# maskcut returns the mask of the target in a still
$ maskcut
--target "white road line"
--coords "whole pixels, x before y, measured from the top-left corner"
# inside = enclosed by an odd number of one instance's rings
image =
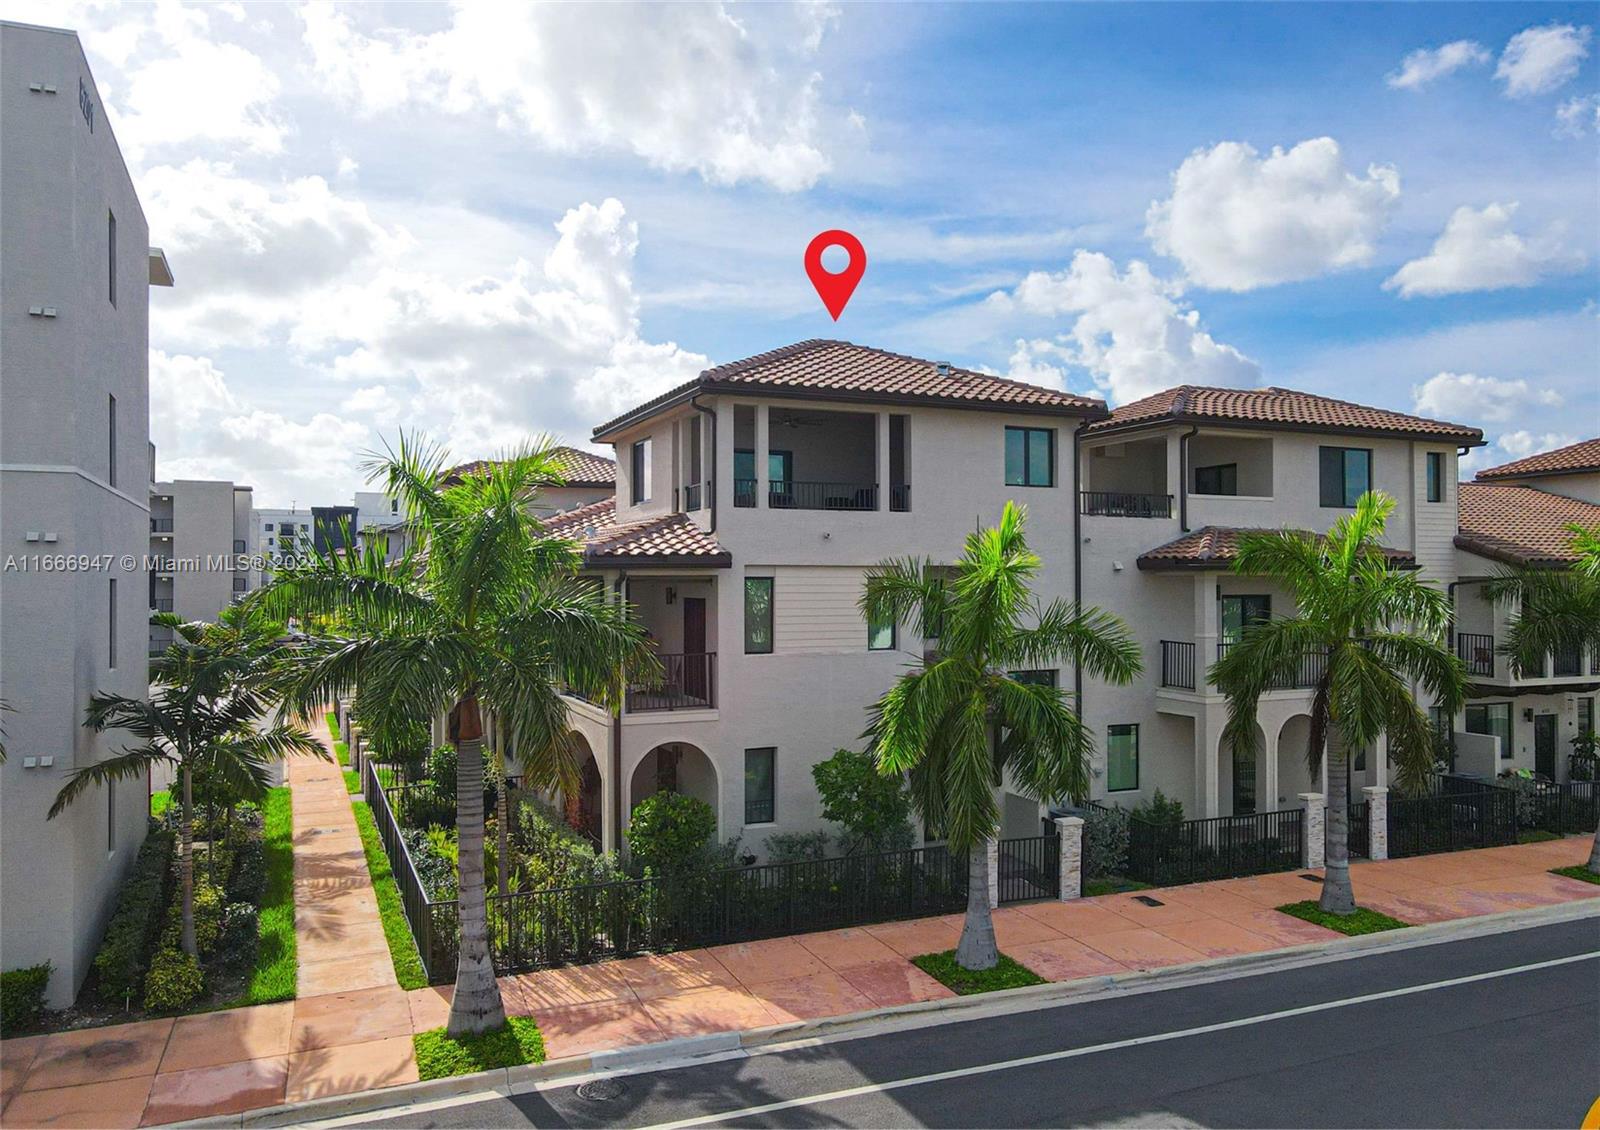
[[[712,1113],[647,1127],[642,1130],[676,1130],[753,1117],[774,1112],[995,1072],[1088,1056],[1099,1053],[1193,1037],[1372,1002],[1433,991],[1600,958],[1600,952],[1591,952],[1439,981],[1377,992],[1175,1031],[1082,1047],[832,1091],[719,1113]]]

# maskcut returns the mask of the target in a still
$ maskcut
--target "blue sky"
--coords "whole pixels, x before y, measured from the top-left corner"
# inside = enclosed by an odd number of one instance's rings
[[[0,13],[79,29],[159,243],[169,250],[180,286],[152,298],[153,427],[165,473],[252,482],[263,504],[338,501],[357,486],[356,453],[399,427],[422,427],[464,457],[486,455],[540,430],[581,441],[592,424],[713,364],[810,336],[837,336],[1125,400],[1171,383],[1280,384],[1481,425],[1495,442],[1478,466],[1600,432],[1600,332],[1597,328],[1597,72],[1593,5],[817,5],[542,8],[488,5],[42,7],[10,0]],[[869,272],[837,326],[823,312],[800,268],[809,237],[831,226],[851,229],[868,248]]]

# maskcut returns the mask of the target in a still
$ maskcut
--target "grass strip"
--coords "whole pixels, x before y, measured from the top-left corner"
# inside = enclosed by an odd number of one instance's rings
[[[343,774],[348,794],[356,794],[361,792],[362,788],[359,775],[356,771],[349,769],[344,769]]]
[[[352,804],[369,871],[372,878],[384,933],[400,987],[407,990],[425,987],[428,983],[391,869],[368,804],[362,800]]]
[[[1600,884],[1600,873],[1595,872],[1582,865],[1550,869],[1549,873],[1594,884]]]
[[[1370,909],[1358,907],[1352,915],[1338,915],[1323,911],[1316,900],[1308,900],[1277,907],[1278,911],[1314,924],[1351,936],[1370,934],[1390,930],[1407,928],[1413,925]]]
[[[542,1036],[533,1018],[511,1017],[506,1027],[480,1035],[457,1039],[449,1037],[443,1027],[413,1035],[416,1060],[421,1081],[545,1061],[545,1052]]]
[[[293,856],[292,845],[291,790],[287,787],[269,789],[263,805],[263,842],[266,861],[267,881],[259,913],[258,928],[259,945],[255,967],[245,993],[229,1005],[233,1007],[294,999],[297,987],[297,959],[294,923]]]
[[[160,819],[172,803],[173,797],[170,790],[160,790],[152,793],[150,797],[150,815],[152,819]]]
[[[1526,844],[1555,841],[1562,838],[1559,834],[1543,829],[1523,829],[1518,836],[1518,844]]]
[[[917,956],[911,959],[912,963],[961,996],[1047,983],[1044,979],[1013,959],[1001,954],[994,968],[978,971],[968,970],[958,965],[954,950]]]
[[[1088,880],[1085,884],[1082,893],[1084,897],[1093,897],[1111,894],[1151,889],[1153,885],[1135,880],[1117,877],[1108,877]]]

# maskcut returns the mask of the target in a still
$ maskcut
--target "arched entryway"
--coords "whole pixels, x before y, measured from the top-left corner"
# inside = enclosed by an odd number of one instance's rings
[[[574,731],[567,738],[573,745],[580,765],[579,784],[577,792],[564,795],[564,812],[568,825],[580,832],[598,848],[602,843],[603,784],[599,766],[587,741],[583,735]]]
[[[716,769],[710,758],[695,745],[684,742],[668,742],[655,746],[635,767],[630,781],[629,810],[654,793],[666,791],[691,796],[706,802],[717,815],[720,826],[719,785]]]
[[[1311,719],[1309,715],[1297,714],[1288,719],[1280,729],[1278,745],[1278,790],[1281,802],[1274,807],[1291,807],[1296,804],[1298,796],[1306,792],[1320,791],[1320,782],[1312,777],[1307,761]]]

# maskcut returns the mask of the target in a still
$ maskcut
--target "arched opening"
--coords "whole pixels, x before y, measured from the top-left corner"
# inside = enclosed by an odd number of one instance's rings
[[[1279,807],[1276,798],[1265,796],[1267,778],[1260,760],[1266,756],[1266,737],[1259,724],[1255,730],[1255,746],[1253,750],[1236,749],[1225,738],[1220,744],[1218,763],[1220,793],[1230,815],[1244,815],[1274,810]]]
[[[569,739],[576,747],[581,767],[578,790],[563,796],[563,810],[568,825],[581,833],[598,849],[602,842],[603,785],[598,764],[588,743],[582,734],[575,731],[569,734]]]
[[[650,795],[659,792],[675,792],[697,798],[710,805],[720,824],[717,771],[710,758],[696,746],[683,742],[668,742],[654,747],[636,766],[631,777],[629,811]]]
[[[1312,776],[1307,764],[1307,750],[1309,742],[1311,720],[1309,715],[1299,714],[1287,720],[1280,731],[1278,746],[1278,771],[1279,807],[1293,806],[1298,795],[1319,790],[1319,784]]]

